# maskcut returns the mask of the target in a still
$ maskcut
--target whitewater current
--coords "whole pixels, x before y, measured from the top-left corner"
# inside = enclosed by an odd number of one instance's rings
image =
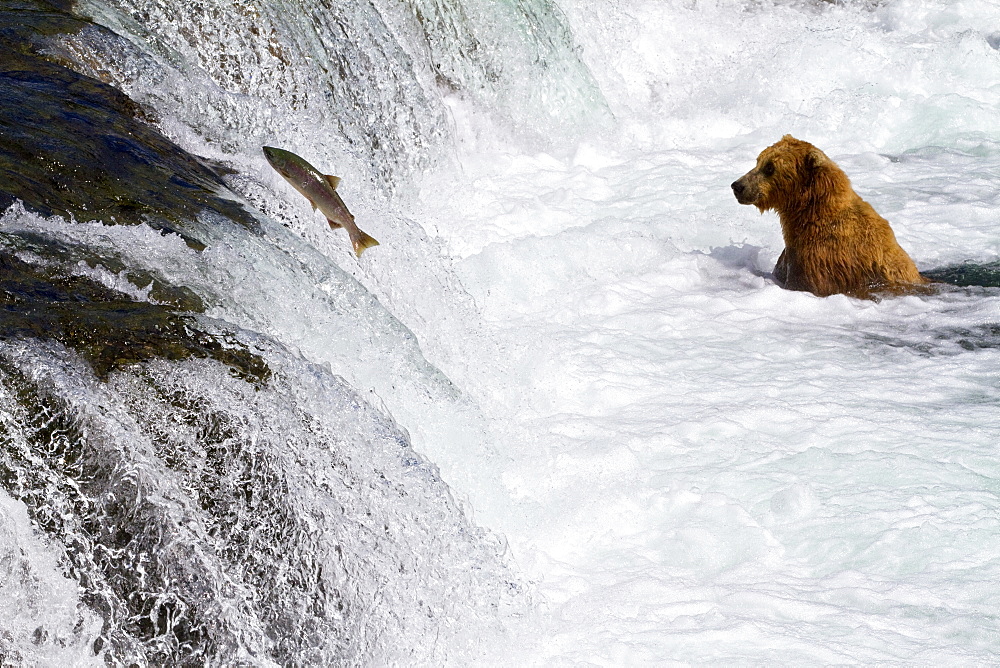
[[[161,308],[135,316],[151,331],[188,332],[182,345],[149,335],[139,350],[101,354],[103,343],[75,334],[62,307],[47,306],[60,333],[47,338],[35,322],[4,328],[0,343],[0,465],[0,663],[15,665],[991,665],[1000,658],[1000,291],[996,266],[1000,252],[1000,3],[974,0],[851,2],[600,0],[489,2],[87,2],[73,9],[87,24],[33,41],[35,51],[84,77],[67,91],[118,89],[145,111],[138,117],[202,163],[143,196],[174,187],[200,200],[194,209],[159,201],[139,224],[114,225],[75,202],[43,211],[27,185],[0,219],[5,304],[121,301]],[[872,301],[785,291],[769,275],[783,245],[776,215],[737,204],[728,185],[752,167],[759,151],[787,133],[816,144],[841,166],[920,268],[978,267],[982,284]],[[360,257],[266,164],[263,144],[287,147],[342,180],[339,190],[362,228],[381,242]],[[135,139],[148,153],[118,140],[120,155],[164,160],[160,139]],[[114,322],[103,310],[84,324]],[[216,187],[224,203],[200,195]]]

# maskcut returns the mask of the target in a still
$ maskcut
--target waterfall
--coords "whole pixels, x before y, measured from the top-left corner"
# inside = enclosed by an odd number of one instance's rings
[[[79,62],[89,63],[92,75],[111,81],[139,101],[189,125],[208,142],[231,153],[254,152],[263,141],[278,136],[295,148],[306,147],[350,155],[364,175],[382,187],[431,163],[438,153],[450,150],[451,130],[444,97],[468,100],[496,112],[493,118],[518,136],[528,136],[542,142],[550,135],[569,136],[588,114],[600,116],[603,108],[599,90],[575,52],[572,36],[552,0],[519,0],[512,2],[413,0],[407,2],[315,0],[183,3],[168,0],[96,2],[85,0],[80,11],[113,28],[112,33],[97,25],[66,41]]]
[[[326,238],[318,247],[294,195],[284,194],[258,152],[263,143],[278,143],[316,158],[333,158],[361,191],[357,210],[373,212],[419,170],[448,159],[454,140],[447,99],[496,110],[511,136],[542,143],[606,112],[561,14],[548,0],[504,2],[169,1],[2,2],[0,165],[9,178],[0,186],[0,284],[5,312],[0,332],[0,566],[9,609],[0,612],[0,655],[6,665],[367,665],[467,662],[500,645],[533,607],[530,589],[512,565],[503,539],[477,526],[436,469],[412,445],[456,438],[472,452],[496,457],[475,406],[425,357],[413,333],[363,284],[364,270],[342,269]],[[392,233],[413,244],[409,260],[433,262],[433,247],[415,222],[402,218]],[[416,280],[437,281],[430,268]]]
[[[1000,473],[996,460],[1000,293],[997,289],[1000,66],[997,2],[908,0],[0,0],[0,664],[18,666],[553,665],[557,664],[996,664]],[[775,215],[737,204],[729,185],[785,132],[813,143],[840,165],[921,269],[954,285],[876,302],[782,290],[769,275],[785,244]],[[333,229],[264,159],[263,144],[294,151],[329,176],[360,227],[381,243],[356,258],[343,229]]]

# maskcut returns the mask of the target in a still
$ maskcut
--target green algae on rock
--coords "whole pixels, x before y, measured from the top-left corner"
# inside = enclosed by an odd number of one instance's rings
[[[112,370],[158,357],[175,360],[191,357],[212,358],[229,366],[236,375],[256,383],[266,382],[271,372],[260,357],[249,352],[231,336],[205,331],[191,311],[184,312],[167,305],[136,301],[87,277],[64,273],[58,266],[47,266],[28,263],[0,244],[0,338],[24,338],[53,339],[74,350],[89,361],[98,377],[105,379]]]

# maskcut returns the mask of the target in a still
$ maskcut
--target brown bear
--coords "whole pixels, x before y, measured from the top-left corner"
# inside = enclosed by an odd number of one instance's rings
[[[898,244],[888,222],[854,192],[846,174],[821,151],[809,143],[786,134],[781,140],[761,152],[755,168],[731,185],[739,204],[754,205],[762,212],[773,208],[779,215],[785,247],[778,259],[773,272],[775,280],[786,289],[808,291],[820,297],[841,293],[860,298],[876,299],[880,293],[899,294],[918,290],[929,281],[919,273],[913,261]]]

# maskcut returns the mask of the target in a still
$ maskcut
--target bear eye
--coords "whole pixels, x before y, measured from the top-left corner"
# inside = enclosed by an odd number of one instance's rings
[[[769,161],[763,166],[762,170],[762,174],[766,177],[771,177],[775,172],[775,167],[773,163]]]

